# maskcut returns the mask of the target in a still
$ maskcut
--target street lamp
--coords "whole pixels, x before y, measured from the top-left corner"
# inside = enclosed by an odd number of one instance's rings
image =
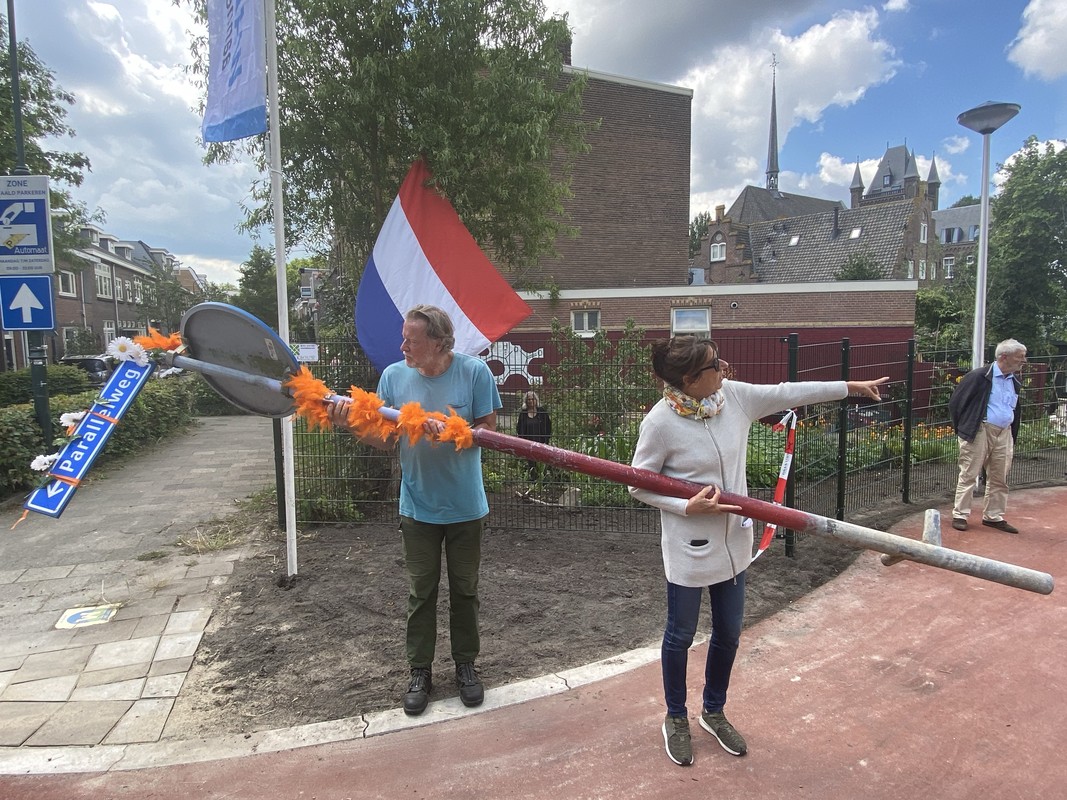
[[[983,141],[982,180],[978,264],[977,268],[975,310],[972,346],[972,369],[984,365],[985,335],[985,319],[989,218],[989,181],[990,135],[1019,113],[1021,106],[1017,104],[988,101],[957,116],[958,123],[982,135]]]

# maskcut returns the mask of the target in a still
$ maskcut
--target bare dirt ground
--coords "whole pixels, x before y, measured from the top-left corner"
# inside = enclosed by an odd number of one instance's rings
[[[273,509],[259,509],[238,524],[267,533],[256,543],[255,555],[238,563],[213,616],[166,729],[167,738],[251,732],[336,719],[397,707],[409,677],[403,648],[406,586],[399,535],[394,525],[313,528],[299,536],[299,575],[287,577],[285,539],[272,523]],[[500,529],[490,522],[484,539],[481,585],[482,652],[477,664],[487,688],[575,667],[639,647],[658,645],[664,620],[664,582],[657,534],[621,532],[607,514],[583,532]],[[794,558],[786,558],[781,538],[750,568],[745,625],[757,623],[842,572],[858,552],[829,539],[800,537]],[[442,581],[433,701],[456,694],[448,638],[446,581]],[[850,521],[884,529],[917,507],[897,504]]]

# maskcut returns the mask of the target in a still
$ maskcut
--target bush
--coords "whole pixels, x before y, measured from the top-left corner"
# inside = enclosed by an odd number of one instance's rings
[[[62,395],[50,398],[50,408],[56,440],[52,443],[45,443],[31,402],[0,408],[0,497],[35,487],[43,475],[29,468],[35,456],[56,452],[63,446],[65,430],[58,424],[61,414],[83,411],[89,408],[99,395],[94,390],[78,394]],[[194,417],[194,385],[191,380],[150,380],[130,407],[97,459],[98,466],[142,449],[186,428]]]
[[[53,364],[46,367],[47,388],[49,396],[53,396],[82,393],[92,388],[86,372],[75,366]],[[30,367],[0,373],[0,406],[8,406],[33,402],[31,374]]]

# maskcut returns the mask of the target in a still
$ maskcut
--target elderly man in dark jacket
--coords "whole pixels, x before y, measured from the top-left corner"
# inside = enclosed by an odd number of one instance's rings
[[[985,468],[987,479],[982,524],[1012,534],[1018,533],[1018,529],[1004,519],[1008,489],[1007,480],[1013,457],[1014,441],[1019,429],[1020,417],[1019,395],[1022,385],[1017,373],[1026,362],[1027,348],[1015,339],[1007,339],[997,344],[994,364],[972,370],[963,377],[950,399],[949,408],[951,419],[959,441],[959,476],[955,497],[952,526],[957,530],[967,530],[972,501],[972,491],[979,473]]]

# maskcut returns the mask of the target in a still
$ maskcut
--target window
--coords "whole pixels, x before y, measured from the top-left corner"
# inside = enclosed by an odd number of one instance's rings
[[[953,272],[955,259],[954,257],[945,257],[942,262],[943,266],[944,279],[952,279],[954,276]]]
[[[599,309],[588,309],[572,311],[572,328],[578,336],[585,338],[593,336],[600,327]]]
[[[919,280],[926,280],[926,260],[919,260]]]
[[[715,242],[710,245],[710,258],[709,260],[713,262],[726,260],[726,242]]]
[[[112,298],[112,279],[110,266],[98,263],[95,267],[96,291],[98,297],[107,298]]]
[[[58,294],[62,296],[77,297],[76,285],[76,281],[74,273],[69,271],[59,271],[59,281]]]
[[[788,246],[793,247],[799,243],[800,239],[800,235],[793,235],[790,240]]]
[[[883,183],[882,181],[883,188],[887,188],[891,186],[891,175],[887,174],[883,176]]]
[[[966,263],[969,267],[974,265],[975,261],[975,256],[973,255],[968,255],[966,258]]]
[[[977,241],[979,234],[979,225],[971,225],[969,233],[969,241]]]
[[[116,337],[116,326],[114,320],[103,320],[103,336],[105,349]]]
[[[928,239],[928,225],[925,221],[920,224],[920,234],[919,239],[920,243],[927,243]]]
[[[64,355],[69,355],[76,354],[77,347],[76,343],[82,330],[81,328],[69,327],[65,327],[61,329],[64,342]]]
[[[914,261],[909,259],[907,262],[907,279],[914,279]]]
[[[123,281],[120,279],[116,279],[114,282],[115,298],[118,302],[123,302],[124,298],[123,291]]]
[[[857,227],[858,228],[853,228],[850,232],[849,239],[857,239],[861,236],[862,229]]]
[[[144,287],[141,279],[134,279],[134,301],[138,304],[144,303]]]
[[[125,299],[129,302],[133,302],[134,298],[132,281],[126,279],[124,282],[125,295]]]
[[[936,271],[937,264],[936,260],[930,263],[929,268],[929,276],[931,280],[936,279],[937,275],[937,269]]]
[[[703,336],[710,336],[710,313],[708,308],[674,308],[672,312],[672,335],[678,335],[693,334]]]

